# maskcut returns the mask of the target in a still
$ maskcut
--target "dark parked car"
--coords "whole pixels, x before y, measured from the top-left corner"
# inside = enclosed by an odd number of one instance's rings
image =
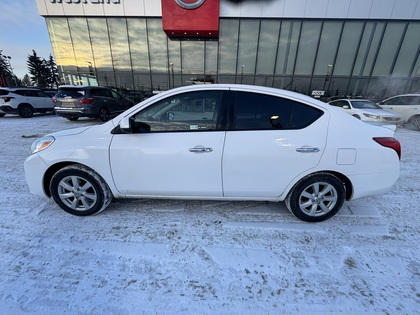
[[[54,109],[57,115],[62,116],[70,120],[76,120],[80,117],[98,118],[102,121],[106,121],[110,119],[110,117],[123,112],[124,111],[134,105],[133,101],[122,96],[116,92],[109,88],[96,86],[61,86],[53,99],[55,105]]]

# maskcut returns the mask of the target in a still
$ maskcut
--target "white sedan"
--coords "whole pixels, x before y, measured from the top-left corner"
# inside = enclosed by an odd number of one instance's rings
[[[178,88],[161,93],[136,105],[105,124],[56,132],[34,142],[25,163],[26,180],[32,193],[51,197],[63,210],[76,215],[90,215],[104,210],[114,198],[165,198],[211,200],[235,200],[284,201],[289,210],[300,219],[312,222],[322,221],[331,217],[339,211],[344,201],[388,192],[399,176],[400,143],[396,140],[392,129],[362,123],[338,109],[304,95],[277,89],[243,85],[213,84]]]
[[[358,119],[366,122],[383,123],[398,125],[403,123],[402,116],[398,113],[391,111],[382,109],[379,105],[369,100],[361,99],[340,99],[329,102],[329,104],[343,109],[344,111]]]

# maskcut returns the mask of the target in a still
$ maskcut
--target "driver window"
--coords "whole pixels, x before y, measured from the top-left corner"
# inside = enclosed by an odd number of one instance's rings
[[[150,106],[138,113],[134,117],[134,121],[146,123],[150,126],[150,132],[186,131],[205,131],[216,130],[218,116],[222,95],[222,91],[201,91],[181,94],[164,99]]]

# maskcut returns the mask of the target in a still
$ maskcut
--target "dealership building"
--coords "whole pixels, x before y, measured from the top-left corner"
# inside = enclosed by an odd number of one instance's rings
[[[39,14],[45,18],[62,84],[84,84],[109,86],[117,89],[135,91],[157,91],[190,84],[217,83],[238,83],[267,86],[292,90],[309,95],[325,93],[325,96],[346,95],[380,98],[392,95],[420,91],[420,0],[193,0],[37,0]]]

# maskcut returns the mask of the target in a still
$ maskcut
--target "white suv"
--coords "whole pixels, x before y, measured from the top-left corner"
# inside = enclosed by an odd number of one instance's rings
[[[2,92],[0,96],[0,110],[7,114],[18,114],[24,118],[28,118],[32,117],[35,112],[45,113],[46,112],[53,112],[54,108],[54,104],[52,101],[52,97],[48,94],[39,89],[22,87],[20,88],[2,88]]]
[[[412,127],[420,131],[420,94],[407,94],[395,96],[384,100],[378,103],[381,107],[387,110],[391,110],[401,114],[403,119],[404,123],[408,123]]]

